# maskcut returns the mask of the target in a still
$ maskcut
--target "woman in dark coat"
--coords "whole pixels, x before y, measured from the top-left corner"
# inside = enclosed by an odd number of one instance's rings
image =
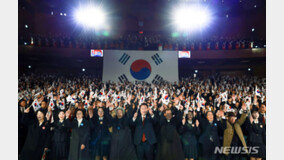
[[[112,119],[112,135],[110,153],[110,160],[137,160],[136,151],[133,142],[131,132],[129,125],[128,117],[125,116],[125,112],[123,108],[119,106],[116,110],[116,117]]]
[[[52,140],[52,147],[51,152],[52,160],[63,160],[67,159],[68,155],[69,141],[69,134],[68,129],[65,125],[64,123],[65,119],[65,114],[63,110],[61,110],[55,109],[53,112],[54,117],[54,121],[51,125],[53,128],[54,126],[54,133],[51,140]]]
[[[35,121],[28,116],[29,110],[30,112],[30,107],[26,109],[25,109],[22,121],[22,123],[28,126],[28,132],[27,136],[21,155],[21,159],[24,160],[41,160],[43,156],[45,151],[47,151],[49,147],[50,137],[50,127],[48,122],[46,121],[45,116],[45,112],[41,109],[40,109],[36,112],[37,120]]]
[[[248,146],[255,147],[257,147],[258,151],[258,153],[251,153],[250,158],[252,160],[261,160],[261,159],[266,157],[266,148],[263,136],[265,136],[265,125],[261,122],[259,120],[259,114],[256,110],[252,112],[252,117],[250,118],[250,122],[251,122],[248,126],[248,134],[249,132],[248,141]]]
[[[194,120],[193,117],[193,112],[188,112],[187,117],[182,120],[182,124],[179,131],[182,135],[181,138],[183,146],[183,150],[185,155],[185,160],[191,159],[189,160],[197,159],[198,153],[198,144],[197,137],[200,133],[199,124],[198,120]]]
[[[111,134],[110,136],[109,128],[111,127],[110,116],[107,112],[107,109],[105,112],[103,108],[98,108],[97,113],[94,117],[90,117],[90,121],[91,129],[95,131],[95,132],[92,133],[94,138],[91,142],[92,143],[95,145],[94,151],[92,151],[94,154],[97,160],[101,160],[100,159],[102,156],[104,160],[106,160],[109,154],[110,144]]]
[[[83,117],[83,113],[84,111],[80,109],[78,109],[76,113],[76,118],[72,121],[69,120],[70,110],[66,111],[66,115],[67,119],[65,121],[65,126],[72,129],[71,133],[70,142],[70,146],[68,159],[71,160],[89,160],[89,147],[90,133],[89,122],[84,118]]]
[[[201,134],[199,138],[199,144],[198,144],[201,152],[200,156],[204,159],[216,160],[217,159],[219,155],[218,155],[214,153],[215,149],[215,148],[220,146],[219,131],[221,127],[221,124],[215,120],[214,119],[214,115],[212,111],[207,111],[205,115],[206,118],[202,117],[204,115],[200,115],[200,111],[197,118],[200,123]]]
[[[171,109],[166,109],[164,113],[164,115],[161,115],[160,122],[161,127],[160,130],[159,139],[157,147],[157,151],[156,160],[184,160],[184,154],[182,148],[182,146],[179,135],[177,131],[177,128],[181,121],[181,119],[179,115],[177,115],[173,117]]]

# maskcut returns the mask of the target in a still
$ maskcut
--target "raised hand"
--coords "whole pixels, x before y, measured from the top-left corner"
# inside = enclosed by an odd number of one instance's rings
[[[195,123],[196,125],[197,128],[199,125],[199,121],[197,119]]]
[[[152,115],[154,114],[152,109],[150,108],[148,108],[149,114]]]
[[[71,110],[68,109],[66,112],[66,118],[69,118],[70,114],[71,114]]]
[[[133,119],[136,119],[138,115],[138,112],[134,112],[136,113],[134,114]]]
[[[85,145],[83,143],[80,148],[82,149],[80,150],[84,150],[85,149]]]
[[[25,113],[29,113],[30,111],[30,107],[29,107],[25,109],[24,112]]]
[[[251,115],[249,118],[250,118],[250,123],[252,124],[253,123],[253,119]]]
[[[184,126],[186,121],[185,117],[183,117],[182,122],[182,123]]]

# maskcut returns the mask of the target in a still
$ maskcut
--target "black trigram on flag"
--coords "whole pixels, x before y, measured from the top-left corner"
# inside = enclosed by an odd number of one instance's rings
[[[118,77],[118,78],[121,83],[128,82],[128,80],[126,76],[125,75],[125,74],[122,75]]]
[[[123,64],[124,66],[126,64],[130,57],[130,56],[125,53],[123,53],[123,54],[119,60],[119,62]]]
[[[156,75],[154,79],[152,81],[153,84],[159,84],[163,82],[164,81],[162,77],[160,75]]]
[[[151,57],[155,63],[157,65],[161,64],[163,61],[158,54],[157,52],[155,55],[151,56]]]

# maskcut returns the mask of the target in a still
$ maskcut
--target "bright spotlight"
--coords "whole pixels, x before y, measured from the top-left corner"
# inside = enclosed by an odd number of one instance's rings
[[[195,73],[198,73],[198,70],[195,70]]]
[[[211,13],[207,7],[194,5],[190,5],[190,6],[183,7],[181,8],[175,9],[173,17],[174,23],[175,25],[179,30],[188,31],[199,29],[201,29],[205,27],[210,24],[211,18]]]
[[[85,72],[85,68],[83,68],[82,71]]]
[[[105,13],[101,8],[92,6],[89,6],[85,7],[81,7],[77,10],[75,12],[75,18],[77,22],[85,27],[91,28],[100,29],[104,27],[106,17]]]

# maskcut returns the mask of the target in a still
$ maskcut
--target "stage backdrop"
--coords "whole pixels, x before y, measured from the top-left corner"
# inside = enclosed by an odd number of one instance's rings
[[[164,80],[172,82],[178,82],[178,51],[139,51],[109,50],[104,50],[103,61],[103,82],[109,81],[118,82],[131,81],[129,82],[141,81],[145,81],[154,83],[158,83]]]

